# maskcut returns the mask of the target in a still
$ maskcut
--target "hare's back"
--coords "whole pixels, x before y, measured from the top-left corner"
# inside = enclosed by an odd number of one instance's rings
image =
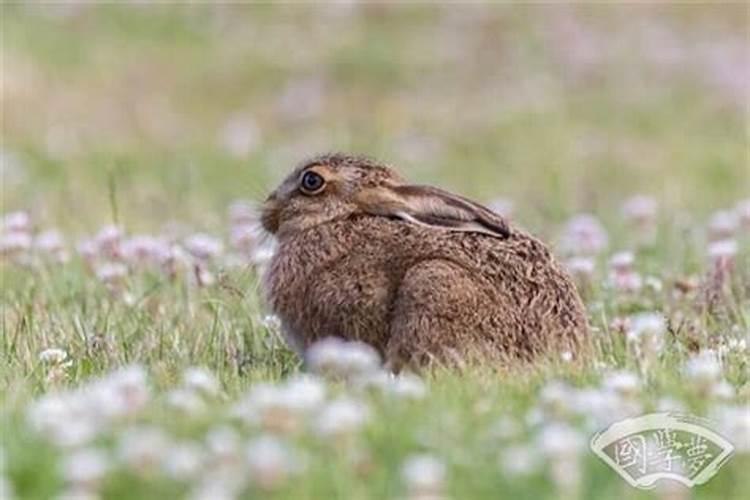
[[[531,335],[547,334],[577,335],[586,329],[585,310],[571,278],[559,264],[546,245],[521,229],[515,228],[510,238],[502,239],[478,233],[439,231],[392,221],[395,225],[402,224],[395,231],[401,231],[401,237],[396,240],[394,254],[405,253],[409,256],[400,260],[406,263],[406,268],[429,259],[445,260],[464,268],[474,275],[484,292],[498,308],[495,314],[523,313]]]

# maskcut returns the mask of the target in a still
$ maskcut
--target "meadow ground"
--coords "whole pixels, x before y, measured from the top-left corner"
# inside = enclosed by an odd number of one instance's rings
[[[750,327],[750,188],[748,134],[750,13],[743,3],[646,5],[411,5],[105,6],[2,4],[2,185],[0,379],[0,499],[328,498],[458,499],[507,498],[746,498],[750,489],[750,382],[747,362]],[[407,176],[483,200],[549,242],[577,279],[590,315],[593,355],[579,361],[562,352],[534,367],[478,367],[459,374],[439,370],[417,376],[387,377],[367,349],[341,345],[321,346],[312,374],[304,372],[260,302],[258,276],[270,250],[253,229],[253,206],[300,158],[330,149],[366,153],[396,165]],[[649,493],[632,488],[588,449],[589,438],[615,420],[656,410],[682,411],[709,418],[711,426],[731,440],[736,452],[712,480],[691,490],[666,482]]]

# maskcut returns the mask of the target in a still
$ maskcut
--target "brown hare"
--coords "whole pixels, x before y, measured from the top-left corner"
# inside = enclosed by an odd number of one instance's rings
[[[479,359],[530,359],[541,352],[553,350],[577,352],[587,335],[586,311],[570,278],[558,265],[545,245],[492,211],[467,199],[433,187],[408,184],[392,169],[367,158],[333,154],[314,158],[298,166],[266,200],[261,213],[263,227],[277,238],[278,246],[263,279],[267,302],[280,319],[286,339],[301,355],[312,342],[331,336],[366,342],[379,350],[394,371],[407,365],[416,367],[434,361],[451,365]]]

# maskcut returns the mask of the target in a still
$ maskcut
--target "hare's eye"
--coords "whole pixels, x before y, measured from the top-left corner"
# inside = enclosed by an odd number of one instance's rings
[[[317,173],[312,171],[307,171],[303,176],[301,180],[301,188],[304,194],[316,194],[321,191],[325,184],[325,181],[323,177]]]

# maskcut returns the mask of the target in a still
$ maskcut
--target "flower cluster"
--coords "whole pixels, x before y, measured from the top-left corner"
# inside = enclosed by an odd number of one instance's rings
[[[142,367],[135,365],[123,368],[75,390],[48,393],[33,403],[28,410],[28,419],[31,426],[38,432],[46,436],[53,442],[60,446],[81,446],[89,443],[118,420],[137,415],[144,410],[151,398],[151,391],[148,385],[145,371]]]
[[[31,403],[26,415],[29,428],[61,451],[60,468],[67,498],[98,498],[108,477],[126,472],[144,480],[158,476],[185,486],[191,499],[237,498],[249,492],[276,492],[288,488],[310,471],[311,461],[326,448],[346,458],[353,468],[366,475],[370,469],[373,450],[368,449],[367,430],[378,428],[391,412],[422,411],[420,402],[431,397],[423,380],[412,374],[393,375],[384,371],[377,353],[365,344],[330,338],[313,345],[306,360],[310,371],[273,382],[254,382],[242,395],[227,402],[221,381],[208,369],[200,367],[185,368],[176,386],[163,392],[153,390],[144,367],[131,365],[71,390],[52,390]],[[561,493],[575,498],[582,486],[587,437],[619,420],[652,411],[685,411],[687,403],[667,396],[653,402],[647,394],[649,368],[641,373],[602,366],[597,384],[575,385],[558,377],[547,382],[532,397],[533,404],[521,413],[506,410],[488,427],[471,430],[497,455],[498,473],[512,481],[526,481],[531,476],[545,475]],[[718,351],[705,350],[687,358],[681,372],[688,386],[685,396],[711,401],[710,414],[719,431],[740,440],[750,436],[750,422],[733,385],[727,381],[723,365],[746,350],[746,341],[728,335]],[[402,457],[399,470],[403,498],[415,500],[446,499],[452,464],[462,455],[444,455],[428,433],[416,439],[420,446]],[[624,331],[634,359],[647,367],[657,364],[665,347],[665,318],[653,312],[628,316]],[[69,366],[71,357],[62,349],[48,348],[38,355],[43,366]],[[177,420],[210,424],[200,435],[174,434],[165,423]],[[9,499],[15,485],[2,475],[4,461],[0,461],[0,488]],[[493,405],[483,398],[474,411],[489,412]],[[740,441],[736,452],[746,455],[750,450]]]
[[[636,195],[624,201],[621,212],[624,222],[630,227],[634,250],[620,250],[609,255],[609,272],[605,285],[622,297],[636,298],[647,293],[661,293],[664,285],[660,277],[642,274],[638,269],[642,249],[652,247],[659,238],[659,211],[656,199],[643,195]],[[705,235],[706,272],[698,284],[693,283],[694,279],[680,280],[680,288],[686,291],[702,286],[706,293],[708,302],[714,303],[727,294],[735,268],[741,241],[750,237],[750,224],[748,224],[750,201],[741,199],[733,209],[717,211],[710,218],[701,232]],[[580,214],[571,218],[563,228],[558,245],[561,252],[567,256],[566,266],[583,292],[592,288],[596,282],[597,265],[598,257],[604,255],[609,243],[609,235],[597,218],[589,214]]]
[[[8,259],[21,265],[30,265],[40,259],[61,263],[69,261],[69,254],[65,242],[60,232],[55,229],[37,230],[29,213],[24,211],[5,214],[0,222],[0,258]]]
[[[61,468],[66,487],[63,497],[97,498],[106,477],[124,471],[146,478],[158,475],[189,486],[192,498],[234,498],[246,490],[271,491],[286,487],[292,478],[304,473],[309,454],[299,443],[311,436],[322,444],[331,443],[348,453],[359,453],[362,431],[371,423],[373,412],[369,399],[373,393],[364,387],[363,382],[382,376],[366,388],[376,387],[392,401],[408,402],[426,397],[425,384],[415,375],[387,376],[373,350],[362,344],[327,339],[312,349],[314,365],[320,374],[297,375],[275,383],[255,383],[226,410],[217,410],[217,404],[224,409],[222,384],[210,370],[194,366],[183,371],[179,384],[160,396],[153,392],[144,368],[137,365],[126,367],[72,390],[51,391],[33,402],[27,409],[27,423],[33,431],[62,451]],[[440,493],[445,468],[435,459],[416,456],[404,463],[404,480],[412,498],[425,498],[427,493]],[[209,418],[214,422],[202,438],[180,439],[149,418],[158,407],[189,422]],[[71,362],[65,350],[50,348],[39,355],[41,363],[59,365]],[[0,486],[10,493],[12,485],[4,479],[0,467]]]
[[[240,267],[263,267],[273,255],[274,249],[270,240],[262,236],[256,211],[247,201],[239,200],[231,203],[228,212],[228,243],[217,237],[201,232],[192,233],[168,228],[160,234],[128,234],[122,226],[106,225],[93,235],[80,240],[74,250],[94,276],[116,297],[132,303],[131,280],[139,275],[150,273],[171,280],[181,278],[196,286],[205,287],[215,283],[217,269]],[[57,229],[38,230],[30,214],[20,211],[5,214],[0,225],[0,258],[9,262],[25,266],[40,266],[44,264],[62,264],[70,261],[71,249]]]

